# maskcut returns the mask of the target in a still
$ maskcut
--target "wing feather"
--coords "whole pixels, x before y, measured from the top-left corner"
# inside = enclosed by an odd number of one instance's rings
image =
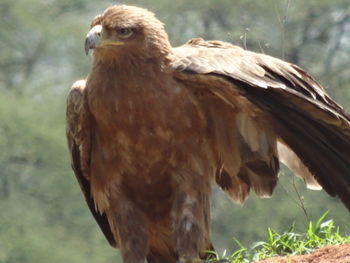
[[[339,197],[350,210],[350,117],[341,107],[329,97],[321,85],[316,82],[309,74],[297,66],[269,56],[247,51],[227,43],[216,41],[205,41],[201,39],[193,39],[183,46],[174,49],[174,55],[173,68],[175,77],[191,89],[202,89],[220,99],[222,103],[236,112],[237,129],[254,157],[251,161],[240,161],[241,171],[237,174],[251,186],[264,184],[257,178],[263,178],[262,174],[270,169],[270,179],[277,180],[271,174],[279,171],[274,160],[278,158],[285,163],[311,187],[317,188],[317,181],[330,195]],[[278,142],[286,147],[279,147],[280,157],[276,146]],[[206,103],[204,107],[212,107]],[[264,153],[262,149],[269,149]],[[242,147],[241,153],[245,151]]]
[[[118,247],[109,225],[107,218],[105,214],[101,214],[96,210],[94,201],[91,193],[89,177],[89,167],[91,151],[91,128],[89,124],[89,116],[88,112],[84,106],[84,96],[85,80],[81,80],[74,83],[67,98],[66,121],[66,132],[69,150],[71,158],[72,167],[73,169],[82,191],[85,197],[86,202],[91,212],[111,246]]]

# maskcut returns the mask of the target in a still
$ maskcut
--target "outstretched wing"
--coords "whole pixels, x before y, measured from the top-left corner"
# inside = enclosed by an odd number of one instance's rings
[[[86,200],[88,206],[91,212],[111,246],[118,247],[109,225],[107,218],[105,214],[100,214],[95,207],[95,204],[90,190],[89,173],[89,167],[91,151],[91,128],[90,117],[84,103],[84,96],[85,80],[81,80],[74,83],[70,91],[67,99],[66,122],[66,132],[69,151],[70,151],[72,167]]]
[[[172,66],[175,70],[175,77],[184,83],[203,104],[203,108],[207,111],[210,121],[216,132],[212,132],[214,140],[217,144],[219,155],[222,165],[216,176],[218,184],[237,201],[243,201],[251,186],[261,196],[270,195],[277,179],[278,159],[282,161],[312,188],[317,188],[316,180],[330,195],[339,197],[350,210],[350,119],[348,114],[328,96],[322,87],[309,75],[297,66],[269,56],[246,51],[230,44],[218,41],[205,41],[201,39],[194,39],[182,46],[174,49],[174,58]],[[239,158],[234,158],[241,168],[235,171],[228,163],[236,153],[229,153],[230,148],[234,147],[233,143],[239,143]],[[237,190],[241,192],[237,197]]]

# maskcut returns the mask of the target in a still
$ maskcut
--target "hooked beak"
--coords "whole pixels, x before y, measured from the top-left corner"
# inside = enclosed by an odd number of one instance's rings
[[[90,49],[92,49],[109,46],[119,46],[124,45],[124,42],[111,40],[106,39],[102,39],[102,26],[100,25],[96,25],[90,30],[86,36],[85,43],[85,52],[87,56],[88,54]]]
[[[93,49],[99,46],[101,42],[101,37],[102,27],[101,25],[97,25],[93,27],[88,33],[85,40],[85,52],[87,56],[88,54],[90,49]]]

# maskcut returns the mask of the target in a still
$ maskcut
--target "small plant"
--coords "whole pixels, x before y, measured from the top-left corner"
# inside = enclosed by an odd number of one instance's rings
[[[240,263],[261,260],[270,257],[276,256],[297,255],[310,253],[316,249],[329,245],[336,245],[350,243],[350,236],[342,236],[338,227],[335,226],[333,220],[324,221],[328,213],[327,211],[318,219],[316,223],[310,222],[304,234],[294,233],[294,225],[289,228],[286,232],[280,234],[268,227],[268,236],[267,241],[256,242],[250,249],[245,248],[238,240],[235,240],[239,248],[239,249],[229,256],[223,255],[221,257],[215,252],[210,252],[213,256],[213,260],[227,259],[231,263]]]
[[[209,262],[221,262],[234,263],[249,262],[247,258],[248,258],[248,249],[243,246],[239,241],[235,239],[235,241],[240,248],[237,250],[232,254],[228,256],[226,256],[226,251],[227,253],[226,249],[221,257],[217,252],[213,251],[207,251],[207,253],[211,255]]]

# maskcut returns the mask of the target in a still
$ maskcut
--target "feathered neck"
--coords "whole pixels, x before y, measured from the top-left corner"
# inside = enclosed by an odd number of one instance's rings
[[[99,56],[95,56],[93,62],[93,66],[92,71],[97,70],[95,69],[102,70],[100,69],[110,72],[114,72],[119,74],[128,75],[137,75],[148,74],[149,71],[162,72],[166,71],[171,61],[171,55],[166,55],[162,56],[154,57],[141,56],[137,54],[129,54],[121,56],[112,56],[107,54],[103,57]]]

